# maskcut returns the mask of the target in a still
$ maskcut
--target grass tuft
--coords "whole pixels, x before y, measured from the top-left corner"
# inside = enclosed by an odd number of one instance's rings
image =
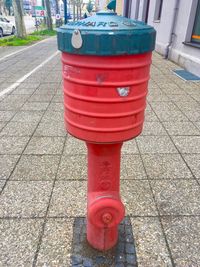
[[[45,29],[43,30],[35,31],[29,35],[33,36],[55,36],[56,35],[56,31],[55,30],[51,30]]]
[[[38,36],[34,36],[28,35],[27,37],[23,38],[19,38],[15,36],[0,39],[0,46],[22,46],[30,44],[34,42],[42,39],[42,37]]]

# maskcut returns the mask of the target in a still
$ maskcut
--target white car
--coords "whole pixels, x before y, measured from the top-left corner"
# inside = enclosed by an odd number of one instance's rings
[[[0,38],[4,36],[5,35],[10,34],[14,34],[15,32],[15,25],[5,18],[6,17],[0,16]]]

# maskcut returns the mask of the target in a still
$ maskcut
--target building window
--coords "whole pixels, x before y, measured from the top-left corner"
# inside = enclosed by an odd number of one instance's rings
[[[200,1],[198,1],[198,2],[195,18],[194,25],[191,38],[191,42],[198,43],[200,43]]]
[[[156,3],[154,17],[154,21],[160,21],[161,17],[163,2],[163,0],[157,0]]]

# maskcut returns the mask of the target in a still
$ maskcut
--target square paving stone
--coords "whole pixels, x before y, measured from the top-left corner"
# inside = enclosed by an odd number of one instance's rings
[[[157,215],[156,207],[155,206],[152,193],[149,184],[147,180],[140,180],[128,181],[122,180],[121,183],[121,196],[126,210],[126,214],[130,216],[144,216]]]
[[[15,114],[17,112],[13,111],[0,111],[0,121],[2,122],[6,122],[10,120]]]
[[[0,133],[0,136],[31,136],[33,133],[37,125],[37,123],[35,122],[29,122],[31,123],[25,122],[18,122],[10,121],[4,128]]]
[[[198,154],[183,154],[183,156],[185,160],[190,168],[193,174],[194,174],[197,179],[200,179],[200,155]]]
[[[86,213],[86,202],[87,204],[86,197],[87,189],[86,182],[84,181],[57,181],[54,188],[52,197],[48,216],[63,216],[67,217],[76,216],[84,216]]]
[[[151,109],[150,105],[147,105],[147,106],[145,110],[145,122],[151,121],[149,122],[158,121],[158,119],[152,108]]]
[[[63,103],[57,102],[54,102],[50,103],[50,104],[48,108],[49,112],[50,111],[64,112],[64,107]]]
[[[77,155],[71,156],[63,155],[61,161],[58,172],[57,179],[62,180],[75,180],[86,179],[87,177],[87,159],[86,155]]]
[[[60,112],[53,111],[49,110],[47,110],[44,115],[42,119],[42,122],[44,122],[48,123],[62,121],[64,122],[64,113],[62,111]]]
[[[16,167],[14,172],[11,177],[12,180],[53,180],[55,177],[57,170],[59,162],[59,156],[53,156],[45,155],[41,156],[23,155],[22,156]]]
[[[0,154],[21,154],[27,143],[28,143],[29,137],[14,137],[2,136],[4,137],[0,137]]]
[[[30,89],[34,88],[35,89],[41,84],[39,82],[31,83],[23,82],[25,83],[20,83],[20,85],[16,88],[19,89],[26,88]]]
[[[6,124],[6,122],[0,122],[0,133],[1,131]]]
[[[160,122],[150,122],[146,121],[144,124],[144,129],[143,127],[142,135],[167,135],[167,132],[166,131]]]
[[[17,110],[16,111],[21,108],[21,107],[24,103],[26,101],[10,101],[6,99],[4,99],[4,100],[0,102],[0,110],[15,110],[13,111]]]
[[[48,103],[52,100],[53,96],[53,94],[45,94],[47,95],[41,94],[42,95],[36,94],[34,93],[29,99],[28,97],[28,102],[48,102]]]
[[[57,94],[53,97],[52,102],[58,102],[63,103],[63,95],[61,94],[57,95]]]
[[[19,157],[19,155],[1,155],[0,158],[0,179],[7,179],[10,175],[14,168]]]
[[[48,219],[46,224],[45,227],[44,233],[38,256],[36,265],[37,267],[42,266],[40,267],[49,266],[71,266],[70,262],[71,246],[73,235],[73,223],[74,219]]]
[[[3,186],[4,186],[6,181],[4,180],[0,180],[0,194],[3,188]]]
[[[133,234],[135,239],[137,256],[138,266],[143,267],[157,267],[166,266],[171,267],[173,266],[171,262],[164,236],[162,230],[158,217],[149,217],[151,218],[146,217],[140,218],[136,217],[131,219],[133,230]]]
[[[45,215],[49,201],[50,196],[52,189],[53,183],[48,181],[43,182],[39,181],[21,182],[23,181],[8,181],[5,188],[0,197],[0,217],[40,217]]]
[[[57,121],[54,121],[50,122],[47,123],[45,122],[40,122],[36,131],[34,134],[34,136],[58,136],[56,137],[62,136],[66,136],[66,130],[64,125],[64,121],[60,121],[56,122]]]
[[[10,94],[15,95],[32,95],[36,89],[34,88],[17,88]]]
[[[48,102],[26,102],[21,108],[21,110],[28,111],[42,111],[46,110],[49,104]]]
[[[147,179],[146,175],[140,155],[122,155],[121,160],[121,178],[124,179]]]
[[[190,154],[195,153],[199,154],[200,152],[200,136],[172,136],[172,138],[174,142],[177,147],[178,150],[182,153],[188,153]]]
[[[34,121],[35,122],[39,122],[41,119],[44,112],[45,111],[18,111],[13,118],[12,121],[23,122],[30,122]]]
[[[200,135],[200,132],[196,126],[191,122],[163,122],[163,126],[164,125],[166,130],[168,131],[169,135],[182,135],[180,136],[187,135]]]
[[[177,153],[177,151],[173,143],[168,136],[141,136],[137,138],[137,142],[139,147],[139,149],[142,154],[144,153],[148,153],[152,154],[157,153]]]
[[[158,103],[156,102],[152,102],[151,105],[154,111],[157,115],[161,121],[188,121],[187,117],[176,107],[176,105],[171,102],[162,102]]]
[[[200,188],[196,180],[169,180],[155,181],[151,180],[151,184],[157,205],[161,215],[200,215]]]
[[[85,142],[81,140],[79,140],[70,136],[70,137],[68,136],[65,146],[64,150],[64,154],[67,155],[73,155],[86,154],[87,152],[87,150]]]
[[[163,217],[162,222],[163,226],[169,246],[174,262],[175,266],[180,267],[196,267],[200,266],[200,252],[199,254],[200,248],[200,217],[196,217],[192,216],[192,217]]]
[[[185,178],[183,179],[193,178],[193,177],[190,171],[184,161],[179,154],[154,154],[150,155],[144,154],[142,156],[145,167],[149,178],[152,179],[174,179]]]
[[[20,267],[25,266],[27,267],[32,266],[35,253],[36,253],[37,247],[39,241],[39,237],[41,233],[43,221],[42,219],[31,219],[21,220],[17,219],[13,220],[9,219],[10,220],[4,220],[0,219],[0,252],[1,250],[0,257],[0,265],[8,267]]]
[[[64,143],[64,137],[32,137],[24,153],[27,154],[41,154],[39,155],[46,154],[61,154],[62,152],[63,147]]]
[[[130,141],[128,141],[123,143],[122,149],[121,151],[122,155],[125,154],[139,154],[139,153],[135,139],[134,139]]]

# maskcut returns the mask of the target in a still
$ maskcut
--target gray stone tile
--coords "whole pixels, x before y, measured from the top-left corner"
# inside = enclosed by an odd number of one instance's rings
[[[53,96],[53,94],[48,94],[44,95],[46,94],[43,94],[39,95],[41,94],[36,94],[34,93],[28,100],[28,102],[48,102],[48,103],[52,100]]]
[[[122,155],[121,160],[121,178],[124,179],[147,179],[145,171],[141,160],[140,155]]]
[[[33,133],[37,125],[37,123],[36,122],[32,122],[28,123],[29,122],[18,122],[10,121],[4,128],[0,133],[0,136],[31,136]]]
[[[145,121],[144,123],[144,127],[142,133],[142,135],[167,135],[167,132],[166,131],[160,122],[151,122]]]
[[[19,89],[26,88],[31,89],[35,89],[41,84],[38,82],[30,83],[24,82],[23,83],[19,83],[21,84],[16,88]]]
[[[179,154],[145,154],[143,155],[142,156],[143,160],[148,176],[151,179],[176,179],[185,178],[183,179],[193,178],[193,177],[190,171],[185,163]]]
[[[30,122],[34,121],[35,122],[39,122],[41,119],[44,112],[45,111],[18,111],[13,118],[12,121],[23,122]]]
[[[183,154],[183,156],[185,160],[190,168],[192,172],[198,180],[199,178],[200,180],[200,154]]]
[[[136,249],[138,266],[145,267],[158,267],[165,266],[172,267],[172,265],[165,240],[163,235],[162,230],[158,217],[150,218],[147,217],[141,218],[136,217],[131,219],[133,229],[133,233],[136,244]]]
[[[63,103],[63,95],[61,94],[57,95],[57,94],[53,97],[52,102],[59,102]]]
[[[200,266],[200,253],[199,255],[200,247],[200,217],[191,217],[166,217],[162,218],[162,222],[163,226],[169,246],[174,262],[175,266],[180,267],[196,267]]]
[[[177,105],[183,113],[184,114],[188,117],[188,119],[195,122],[196,121],[200,121],[200,106],[198,102],[194,101],[189,101],[187,102],[176,102]]]
[[[71,180],[69,179],[75,180],[86,179],[87,177],[87,160],[86,155],[79,155],[69,156],[63,155],[61,161],[58,172],[57,179],[60,180],[66,180],[64,179]]]
[[[11,110],[16,111],[20,109],[20,107],[25,103],[22,101],[9,101],[5,99],[4,100],[0,102],[0,110],[3,111],[7,110],[9,111],[13,111]]]
[[[15,95],[32,95],[36,89],[37,88],[17,88],[10,94]]]
[[[153,198],[148,181],[146,180],[140,180],[128,181],[122,180],[121,183],[121,195],[126,211],[126,215],[135,216],[144,216],[157,215],[157,213]]]
[[[11,180],[24,180],[22,181],[29,180],[53,180],[55,177],[57,171],[59,160],[59,156],[53,156],[45,155],[41,156],[23,155],[22,156],[15,169],[11,177]]]
[[[4,180],[0,180],[0,194],[6,181]]]
[[[177,122],[173,121],[175,122],[163,122],[163,124],[170,135],[200,135],[200,131],[195,126],[192,122]]]
[[[13,111],[0,111],[0,121],[2,122],[6,122],[10,120],[15,114],[17,112]]]
[[[41,233],[43,221],[42,219],[12,220],[0,220],[0,258],[1,266],[13,267],[32,266],[33,261],[39,240],[39,237]]]
[[[86,212],[86,202],[87,204],[86,198],[87,190],[86,181],[57,181],[54,188],[49,211],[48,216],[65,216],[69,217],[74,216],[85,216]]]
[[[128,141],[123,143],[122,150],[122,154],[139,154],[139,153],[136,143],[135,139],[134,139],[130,141]]]
[[[50,104],[48,108],[48,112],[49,111],[64,112],[64,107],[63,103],[57,102],[54,102],[50,103]]]
[[[64,149],[64,154],[71,155],[86,154],[87,152],[87,150],[85,142],[81,140],[79,140],[70,136],[69,138],[68,136]]]
[[[0,137],[0,154],[21,154],[25,147],[28,142],[29,138],[30,137],[14,137],[2,136],[4,137]]]
[[[19,157],[19,155],[1,155],[0,158],[0,179],[7,179],[10,175],[14,168]]]
[[[200,136],[172,136],[172,138],[178,150],[182,153],[200,153]]]
[[[21,110],[28,111],[42,111],[46,110],[49,104],[48,102],[26,102],[21,108]]]
[[[166,101],[170,101],[169,97],[165,94],[159,89],[152,91],[150,88],[149,90],[148,96],[147,98],[149,102],[159,102]]]
[[[42,123],[43,122],[49,123],[52,122],[64,121],[64,114],[61,110],[61,112],[51,111],[47,110],[44,115],[42,119]]]
[[[188,118],[171,102],[164,102],[156,103],[152,102],[151,105],[153,109],[161,121],[188,121]]]
[[[151,180],[151,184],[157,205],[161,215],[200,215],[200,197],[199,199],[200,192],[200,188],[198,184],[195,180],[161,180],[163,181],[155,180]]]
[[[40,267],[49,266],[71,266],[70,262],[71,250],[72,241],[73,235],[73,223],[74,219],[48,219],[48,220],[46,224],[41,246],[39,252],[36,267],[42,266]]]
[[[173,143],[168,136],[141,136],[137,138],[137,142],[141,153],[152,153],[150,154],[159,153],[177,153],[177,151]]]
[[[50,196],[52,190],[53,182],[47,181],[42,182],[40,181],[32,181],[28,182],[18,181],[9,181],[6,186],[0,197],[0,217],[40,217],[45,215],[47,208]]]
[[[195,126],[200,130],[200,121],[198,122],[194,122]]]
[[[32,137],[24,153],[27,154],[41,154],[39,155],[46,154],[61,154],[63,148],[64,142],[64,137]]]
[[[40,122],[36,131],[34,134],[34,136],[64,136],[62,137],[66,136],[67,133],[65,129],[64,121],[60,121],[56,122],[57,121],[53,121],[49,122]]]
[[[0,122],[0,133],[1,131],[6,124],[6,122]]]
[[[159,121],[156,115],[153,110],[150,106],[151,105],[147,105],[145,112],[145,120],[146,122],[150,121],[151,122],[155,121]]]

